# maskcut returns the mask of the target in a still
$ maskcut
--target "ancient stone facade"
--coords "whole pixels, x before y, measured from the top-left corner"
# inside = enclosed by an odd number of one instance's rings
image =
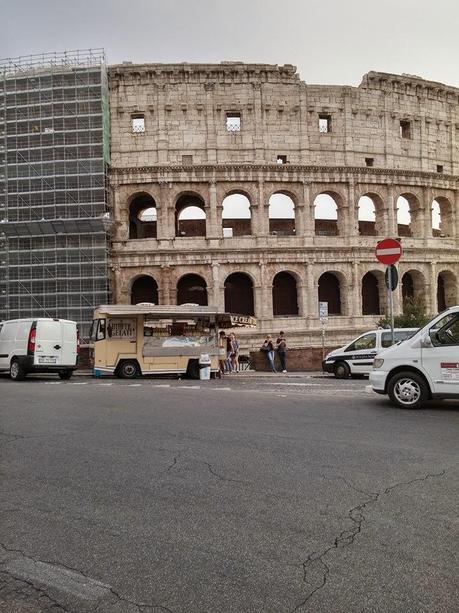
[[[301,81],[294,66],[224,63],[216,65],[175,64],[117,65],[109,68],[111,127],[110,194],[115,225],[111,259],[114,302],[146,301],[164,303],[201,302],[242,313],[255,314],[259,321],[258,339],[263,332],[287,331],[291,345],[303,346],[320,342],[318,300],[329,302],[330,315],[327,326],[330,342],[338,343],[359,331],[371,328],[387,308],[384,269],[373,256],[377,240],[386,236],[400,237],[405,251],[398,269],[401,281],[394,296],[397,313],[407,297],[423,300],[430,313],[459,302],[457,283],[459,272],[459,89],[409,76],[369,72],[358,87],[309,85]],[[286,215],[269,215],[276,195],[283,194]],[[331,201],[337,215],[322,215],[317,211],[324,195]],[[238,193],[245,210],[233,210],[230,196]],[[360,216],[364,201],[374,211],[369,219]],[[247,344],[256,343],[253,332],[245,330]],[[403,203],[407,210],[405,219],[399,218]],[[439,218],[433,222],[432,207]]]

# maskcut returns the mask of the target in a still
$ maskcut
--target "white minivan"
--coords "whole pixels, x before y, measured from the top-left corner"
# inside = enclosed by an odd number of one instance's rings
[[[392,345],[392,334],[390,329],[378,329],[367,332],[353,340],[348,344],[333,351],[328,354],[322,363],[322,371],[332,373],[339,379],[344,379],[354,375],[368,375],[372,369],[373,361],[378,352]],[[396,328],[394,331],[394,342],[398,343],[414,335],[418,328]]]
[[[69,379],[76,368],[79,350],[79,336],[76,322],[68,320],[45,318],[28,318],[0,322],[0,371],[8,371],[13,380],[22,380],[30,372],[49,372],[58,374],[61,379]]]
[[[459,305],[447,309],[433,319],[416,333],[413,337],[401,344],[393,346],[379,353],[373,362],[373,369],[370,374],[370,380],[373,390],[380,394],[387,394],[395,405],[405,408],[419,408],[429,399],[459,399]]]

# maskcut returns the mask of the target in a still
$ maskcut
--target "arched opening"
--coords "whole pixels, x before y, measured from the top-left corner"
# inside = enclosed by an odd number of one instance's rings
[[[363,236],[375,236],[384,234],[384,225],[382,216],[383,204],[382,199],[377,194],[368,193],[359,198],[358,205],[358,220],[359,234]]]
[[[450,271],[445,270],[438,275],[437,284],[437,303],[438,313],[449,307],[457,304],[457,295],[458,293],[456,276]]]
[[[287,272],[280,272],[274,277],[273,282],[272,294],[273,300],[273,316],[298,316],[298,308],[297,285],[296,280],[293,275]]]
[[[195,194],[183,194],[177,200],[175,209],[176,221],[176,237],[191,237],[206,236],[206,220],[205,205],[203,199],[199,196]]]
[[[251,206],[248,198],[244,193],[235,192],[225,197],[222,204],[223,207],[222,214],[223,237],[251,235]]]
[[[316,236],[335,236],[340,234],[339,206],[340,202],[340,197],[334,193],[324,192],[324,193],[317,195],[314,201],[315,233]]]
[[[423,274],[415,270],[410,270],[403,274],[401,283],[402,287],[402,299],[404,308],[409,303],[414,301],[426,305],[425,284],[425,280]]]
[[[202,277],[196,274],[187,274],[180,279],[177,285],[177,304],[179,305],[189,303],[197,304],[201,306],[207,306],[208,302],[206,283]]]
[[[444,197],[436,197],[432,203],[432,235],[435,237],[452,237],[455,235],[454,228],[454,221],[453,208],[449,200]]]
[[[153,198],[149,195],[145,194],[141,194],[134,198],[130,204],[129,209],[129,238],[134,239],[157,238],[157,215],[156,204]]]
[[[270,234],[283,236],[295,234],[295,205],[293,199],[288,195],[280,192],[278,193],[272,194],[269,200],[269,230]]]
[[[362,279],[362,315],[381,315],[380,285],[380,281],[373,272],[367,272]]]
[[[401,194],[397,200],[397,220],[398,236],[403,237],[422,236],[422,213],[419,201],[413,194]]]
[[[326,272],[321,275],[318,282],[318,294],[319,302],[328,302],[328,313],[331,315],[342,315],[341,298],[341,292],[340,281],[334,273]]]
[[[135,305],[144,302],[158,304],[158,285],[154,278],[145,275],[137,278],[133,283],[131,289],[131,304]]]
[[[240,272],[229,275],[226,280],[224,285],[225,301],[225,311],[231,313],[236,313],[246,315],[254,315],[254,310],[253,287],[252,281],[248,275]]]

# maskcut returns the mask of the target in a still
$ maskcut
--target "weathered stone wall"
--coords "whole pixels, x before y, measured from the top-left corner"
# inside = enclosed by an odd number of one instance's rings
[[[224,285],[231,272],[246,273],[253,284],[254,310],[259,320],[259,331],[240,331],[246,345],[258,346],[261,333],[288,330],[291,347],[321,343],[317,311],[320,278],[323,273],[333,273],[339,285],[341,314],[330,318],[327,327],[330,342],[339,344],[362,329],[373,327],[379,315],[363,315],[362,285],[365,274],[372,271],[377,282],[381,313],[386,309],[387,298],[383,282],[384,267],[374,260],[374,243],[384,236],[401,237],[405,253],[399,266],[400,278],[409,273],[413,296],[424,301],[429,311],[436,312],[439,302],[437,291],[441,283],[447,304],[458,303],[459,237],[458,175],[459,171],[459,90],[418,78],[370,72],[358,87],[305,85],[299,78],[294,67],[234,64],[204,65],[113,65],[109,70],[111,121],[111,155],[110,194],[115,225],[111,263],[115,301],[129,303],[132,284],[141,274],[151,276],[157,283],[160,303],[175,303],[178,282],[185,274],[199,273],[207,290],[208,303],[225,308]],[[135,196],[149,195],[157,213],[156,239],[129,239],[129,208]],[[224,197],[235,192],[245,194],[250,201],[251,235],[223,237],[223,228],[230,224],[222,215]],[[205,215],[205,236],[176,235],[176,204],[178,199],[189,194],[200,197]],[[273,283],[278,272],[289,272],[297,284],[298,315],[273,318]],[[272,220],[271,230],[267,203],[273,193],[289,194],[295,204],[295,220]],[[314,199],[319,194],[331,194],[337,206],[337,221],[315,220]],[[376,208],[376,222],[358,221],[359,198],[369,195]],[[403,195],[410,203],[411,227],[397,224],[397,197]],[[440,201],[442,216],[440,231],[432,230],[432,200]],[[226,127],[226,113],[240,113],[241,131],[229,132]],[[133,134],[131,125],[132,115],[144,115],[146,131]],[[396,312],[402,309],[402,284],[394,294]],[[319,116],[328,117],[330,132],[319,132]],[[236,222],[241,233],[247,221]],[[287,157],[287,163],[277,163],[280,155]]]

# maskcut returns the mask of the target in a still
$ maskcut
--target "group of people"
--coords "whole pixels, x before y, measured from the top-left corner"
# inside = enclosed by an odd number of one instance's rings
[[[240,371],[239,362],[239,356],[240,344],[233,331],[228,335],[222,329],[219,333],[219,368],[221,374],[228,373],[236,373]],[[276,352],[279,359],[282,373],[287,373],[286,357],[287,351],[287,344],[284,332],[282,330],[275,342],[270,335],[267,335],[260,350],[265,353],[268,364],[273,373],[278,372],[275,365],[275,358]]]
[[[284,332],[282,330],[275,342],[275,343],[270,335],[267,335],[261,348],[261,351],[265,353],[268,365],[272,371],[274,373],[278,372],[275,365],[275,356],[277,352],[279,358],[282,374],[287,372],[286,360],[287,348],[287,344]]]
[[[219,334],[219,369],[222,374],[227,373],[239,372],[239,356],[240,344],[236,337],[235,333],[231,333],[228,335],[222,330]]]

